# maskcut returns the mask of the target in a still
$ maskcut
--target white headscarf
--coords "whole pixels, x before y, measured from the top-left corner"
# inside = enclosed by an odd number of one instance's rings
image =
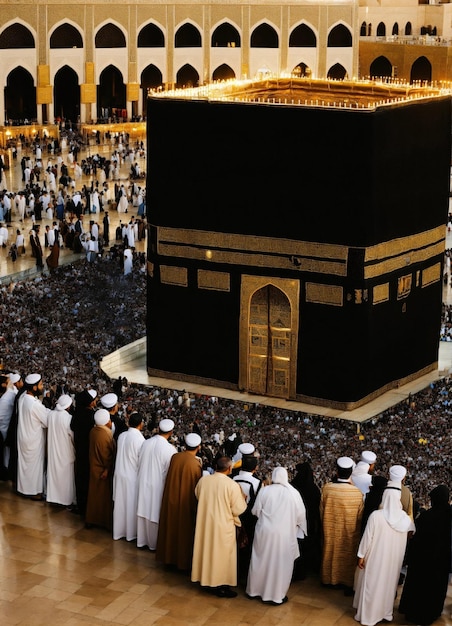
[[[397,489],[388,488],[384,490],[382,500],[381,507],[383,511],[383,515],[388,524],[395,530],[399,532],[407,532],[415,530],[415,526],[411,519],[405,512],[402,507],[401,498],[401,492]]]
[[[279,467],[274,468],[273,472],[272,473],[272,483],[275,484],[280,484],[284,486],[289,486],[288,475],[288,471],[284,468],[279,466]]]
[[[297,534],[298,538],[302,538],[307,534],[307,530],[306,511],[304,503],[300,493],[293,486],[289,484],[288,475],[286,468],[280,467],[275,467],[272,473],[272,484],[279,484],[288,489],[293,499],[295,499],[304,511],[304,518],[302,523]]]
[[[352,475],[353,476],[368,474],[370,467],[371,466],[367,463],[362,461],[359,461],[353,470]]]

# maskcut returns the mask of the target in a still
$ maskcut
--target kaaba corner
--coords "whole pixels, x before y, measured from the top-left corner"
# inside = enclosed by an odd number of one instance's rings
[[[442,283],[450,184],[451,146],[451,96],[437,88],[372,82],[312,80],[280,77],[212,84],[197,88],[151,94],[148,100],[147,220],[148,230],[147,374],[162,376],[349,410],[437,368],[442,300]]]

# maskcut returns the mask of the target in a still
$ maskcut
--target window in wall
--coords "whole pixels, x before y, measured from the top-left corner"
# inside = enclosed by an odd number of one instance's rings
[[[278,48],[279,44],[279,40],[278,35],[274,28],[269,25],[264,23],[259,26],[252,31],[251,37],[250,44],[252,48]]]
[[[34,48],[35,44],[34,37],[28,28],[20,24],[13,24],[4,30],[0,35],[0,49]]]
[[[386,36],[386,27],[384,23],[382,22],[380,22],[377,27],[377,35],[378,37],[382,37]]]
[[[50,48],[53,49],[76,48],[83,48],[83,41],[80,32],[73,26],[69,24],[64,24],[55,29],[50,38]]]
[[[216,28],[212,34],[211,41],[211,47],[241,47],[241,38],[239,33],[237,29],[228,23],[223,23]]]
[[[113,24],[107,24],[98,31],[95,38],[95,48],[121,48],[126,47],[126,40],[124,34],[118,27]]]
[[[330,32],[328,36],[328,47],[352,47],[352,36],[351,31],[341,23],[333,28]]]
[[[186,23],[178,29],[175,35],[175,48],[184,47],[201,47],[202,45],[201,34],[199,30],[191,24]]]
[[[315,33],[312,29],[305,24],[301,24],[294,29],[291,33],[289,39],[289,47],[316,47],[317,42]]]
[[[228,64],[223,64],[215,69],[212,76],[213,80],[227,80],[236,78],[235,72],[233,70]]]
[[[163,31],[159,27],[154,24],[149,24],[142,28],[138,35],[138,39],[137,44],[138,47],[165,47],[165,39]]]

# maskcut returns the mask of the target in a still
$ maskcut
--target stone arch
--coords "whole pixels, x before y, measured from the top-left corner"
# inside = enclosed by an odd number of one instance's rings
[[[189,64],[184,64],[178,71],[176,75],[176,88],[193,87],[197,87],[199,84],[199,74],[193,66]]]
[[[98,29],[95,35],[95,48],[126,48],[126,36],[119,26],[109,21]]]
[[[328,79],[343,80],[347,77],[347,72],[343,65],[339,63],[337,63],[330,67],[328,71],[327,76]]]
[[[386,26],[384,22],[380,22],[377,27],[377,29],[376,33],[377,37],[385,37],[386,35]]]
[[[239,32],[237,28],[228,22],[223,22],[215,27],[212,33],[211,38],[211,47],[229,47],[232,45],[237,48],[241,47],[241,37]]]
[[[8,74],[5,90],[5,117],[18,122],[22,122],[26,119],[30,121],[36,119],[37,112],[36,99],[36,89],[33,78],[30,72],[20,65]]]
[[[279,48],[279,36],[275,28],[271,25],[266,22],[263,22],[254,28],[251,34],[250,41],[250,48]]]
[[[226,80],[235,79],[236,77],[234,70],[230,66],[226,64],[222,64],[215,69],[212,75],[212,79],[221,81],[222,80]]]
[[[26,49],[35,48],[35,38],[30,29],[23,24],[16,22],[4,29],[0,35],[0,49]]]
[[[302,23],[295,27],[291,32],[289,38],[289,47],[317,47],[317,39],[316,35],[314,31],[311,27],[304,23]]]
[[[79,79],[77,73],[66,64],[56,72],[54,79],[54,117],[71,121],[76,124],[80,111],[80,92]]]
[[[165,35],[162,29],[155,23],[151,22],[141,28],[138,34],[137,41],[137,48],[160,48],[165,47]]]
[[[352,34],[349,28],[344,23],[339,23],[332,28],[328,35],[327,47],[352,47]]]
[[[312,71],[310,67],[306,64],[303,62],[299,62],[293,69],[291,73],[297,77],[311,77],[312,73]]]
[[[145,118],[147,114],[147,95],[149,89],[157,89],[163,86],[163,78],[162,73],[158,67],[153,64],[151,64],[146,67],[142,71],[140,80],[141,84],[143,109],[141,115]]]
[[[175,48],[202,47],[202,38],[200,30],[193,24],[189,22],[186,22],[177,29],[175,33]]]
[[[99,84],[97,88],[97,114],[99,118],[112,117],[116,115],[115,111],[126,109],[126,87],[123,80],[123,76],[119,69],[112,65],[108,65],[101,73],[99,79]],[[108,111],[108,115],[104,114]]]
[[[426,82],[431,82],[432,76],[432,67],[431,63],[425,56],[421,56],[416,59],[412,65],[410,75],[410,83],[413,83],[417,81]]]
[[[381,55],[375,59],[372,63],[370,67],[370,78],[381,78],[392,77],[393,69],[392,65],[389,60],[385,56]]]
[[[50,49],[82,48],[83,48],[83,40],[82,35],[76,27],[68,22],[64,22],[55,28],[50,35],[49,45]]]

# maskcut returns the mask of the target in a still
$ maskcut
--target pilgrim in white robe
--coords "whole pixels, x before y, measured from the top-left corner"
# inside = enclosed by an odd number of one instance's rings
[[[72,416],[67,410],[61,409],[57,405],[55,409],[49,412],[48,417],[47,448],[47,490],[46,501],[67,506],[74,504],[76,500],[75,487],[75,457],[74,434],[70,426]]]
[[[118,201],[117,210],[118,213],[126,213],[128,209],[128,201],[126,196],[122,194],[121,194]]]
[[[135,246],[135,236],[134,225],[133,223],[129,223],[127,227],[127,232],[128,244],[130,248],[136,247]]]
[[[113,539],[118,540],[125,537],[127,541],[135,540],[137,536],[137,514],[138,492],[138,467],[140,452],[145,440],[140,430],[130,426],[127,431],[120,434],[117,443],[117,452],[113,484],[113,499],[114,503],[113,514]]]
[[[46,448],[47,417],[50,410],[45,407],[37,397],[25,392],[18,400],[18,429],[17,433],[18,449],[18,460],[17,491],[25,495],[35,496],[44,492],[44,467]]]
[[[91,195],[91,212],[94,213],[99,213],[100,211],[99,195],[97,190],[94,190]]]
[[[177,453],[177,449],[162,436],[158,434],[149,439],[143,444],[139,461],[138,476],[137,536],[137,547],[148,546],[151,551],[156,549],[160,511],[166,477],[172,456]]]
[[[15,398],[19,390],[13,385],[8,387],[5,393],[0,398],[0,432],[5,442],[7,434],[13,411]],[[10,452],[9,447],[5,446],[4,449],[4,458],[0,460],[0,465],[3,464],[7,468],[10,456]]]
[[[381,509],[373,512],[369,518],[358,549],[358,559],[364,559],[363,567],[356,569],[353,607],[357,609],[355,620],[359,621],[363,626],[373,626],[383,620],[392,621],[394,604],[400,572],[403,562],[407,541],[408,532],[415,531],[415,526],[411,519],[402,509],[400,498],[401,491],[393,488],[384,490]]]
[[[353,471],[351,476],[351,480],[354,485],[362,492],[364,497],[368,492],[371,484],[372,476],[369,472],[370,465],[363,461],[359,461]]]
[[[299,557],[299,550],[297,537],[303,538],[307,532],[306,508],[299,492],[288,483],[288,477],[285,468],[277,467],[272,473],[272,484],[261,489],[257,496],[252,512],[257,518],[246,591],[249,596],[260,598],[264,601],[280,604],[286,601],[286,595],[291,583],[295,558]]]
[[[129,248],[124,251],[124,275],[127,275],[132,273],[133,265],[133,257],[132,252]]]

